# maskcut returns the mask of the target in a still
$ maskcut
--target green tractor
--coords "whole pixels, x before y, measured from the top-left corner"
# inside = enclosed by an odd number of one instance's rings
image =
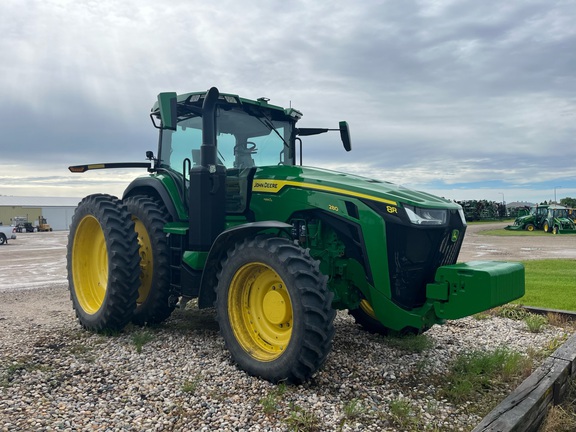
[[[551,204],[544,204],[531,207],[529,213],[516,218],[513,225],[510,225],[504,228],[510,230],[525,230],[529,231],[540,230],[556,234],[571,234],[576,233],[576,229],[574,221],[572,217],[573,211],[563,206]]]
[[[159,133],[158,153],[146,152],[149,162],[92,164],[69,167],[72,172],[106,168],[143,167],[149,174],[135,179],[120,198],[102,194],[89,195],[80,202],[72,221],[67,251],[68,278],[73,306],[81,326],[93,331],[120,330],[130,322],[140,325],[161,323],[190,299],[197,299],[198,308],[214,308],[222,336],[234,362],[248,373],[274,382],[285,381],[296,383],[306,381],[322,366],[331,350],[336,310],[347,310],[368,332],[420,333],[446,320],[464,317],[514,300],[524,295],[524,268],[520,263],[482,262],[456,263],[467,225],[460,206],[448,200],[385,182],[302,165],[302,137],[338,130],[345,149],[351,149],[347,122],[340,122],[338,129],[296,127],[302,115],[297,109],[274,106],[266,99],[250,100],[212,88],[206,92],[182,94],[160,93],[150,116]]]
[[[529,213],[519,216],[515,219],[514,224],[505,227],[506,230],[514,230],[512,231],[525,230],[531,232],[537,230],[543,230],[546,221],[548,216],[548,205],[537,205],[531,207]]]
[[[543,223],[543,230],[546,232],[550,232],[554,234],[576,234],[576,228],[574,220],[571,217],[571,209],[558,205],[549,205],[547,215],[545,220]]]

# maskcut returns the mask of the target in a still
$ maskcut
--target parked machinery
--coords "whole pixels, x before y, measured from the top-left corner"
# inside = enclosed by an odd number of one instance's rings
[[[215,308],[220,330],[233,359],[244,371],[271,381],[304,382],[321,367],[330,352],[334,331],[333,321],[337,309],[348,310],[360,325],[373,332],[423,332],[435,324],[470,315],[521,297],[524,293],[524,268],[520,263],[486,262],[456,263],[467,225],[461,206],[445,199],[381,181],[302,165],[302,137],[324,133],[330,129],[296,127],[302,113],[270,104],[266,98],[251,100],[212,90],[187,94],[161,93],[150,115],[160,134],[158,153],[147,152],[148,163],[107,163],[69,167],[72,172],[119,167],[147,167],[149,174],[132,181],[121,199],[103,194],[90,195],[81,201],[72,220],[67,253],[68,277],[73,305],[81,325],[93,331],[121,330],[130,321],[140,325],[163,322],[177,305],[197,297],[199,308]],[[351,149],[348,125],[341,121],[338,130],[346,151]]]

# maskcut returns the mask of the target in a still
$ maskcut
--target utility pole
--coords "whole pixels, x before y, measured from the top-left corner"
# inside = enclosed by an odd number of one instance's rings
[[[562,187],[560,186],[555,186],[554,189],[554,203],[557,204],[557,201],[556,190]]]

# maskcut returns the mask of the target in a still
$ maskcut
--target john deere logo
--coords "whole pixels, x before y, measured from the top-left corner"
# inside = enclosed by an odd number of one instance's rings
[[[255,181],[253,188],[258,189],[276,189],[278,188],[278,184],[277,182],[257,181],[256,183]]]
[[[451,241],[454,243],[458,240],[459,236],[459,230],[453,230],[451,236]]]
[[[283,185],[284,182],[279,181],[263,180],[255,180],[253,184],[252,190],[255,192],[266,192],[275,193],[279,191]]]

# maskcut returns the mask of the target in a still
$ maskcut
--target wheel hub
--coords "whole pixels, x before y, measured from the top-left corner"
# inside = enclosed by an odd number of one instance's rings
[[[276,272],[266,265],[261,263],[249,263],[240,268],[237,272],[231,284],[229,294],[229,316],[238,341],[245,351],[261,361],[270,361],[276,359],[284,352],[291,338],[293,313],[290,297],[283,281]]]
[[[277,290],[272,290],[265,294],[262,307],[265,318],[273,324],[279,325],[285,321],[287,317],[287,306],[283,296]]]
[[[79,304],[85,313],[89,314],[93,314],[97,312],[103,304],[106,292],[108,280],[108,255],[103,231],[97,219],[92,216],[87,216],[79,223],[74,239],[72,272],[74,283],[74,287]]]

